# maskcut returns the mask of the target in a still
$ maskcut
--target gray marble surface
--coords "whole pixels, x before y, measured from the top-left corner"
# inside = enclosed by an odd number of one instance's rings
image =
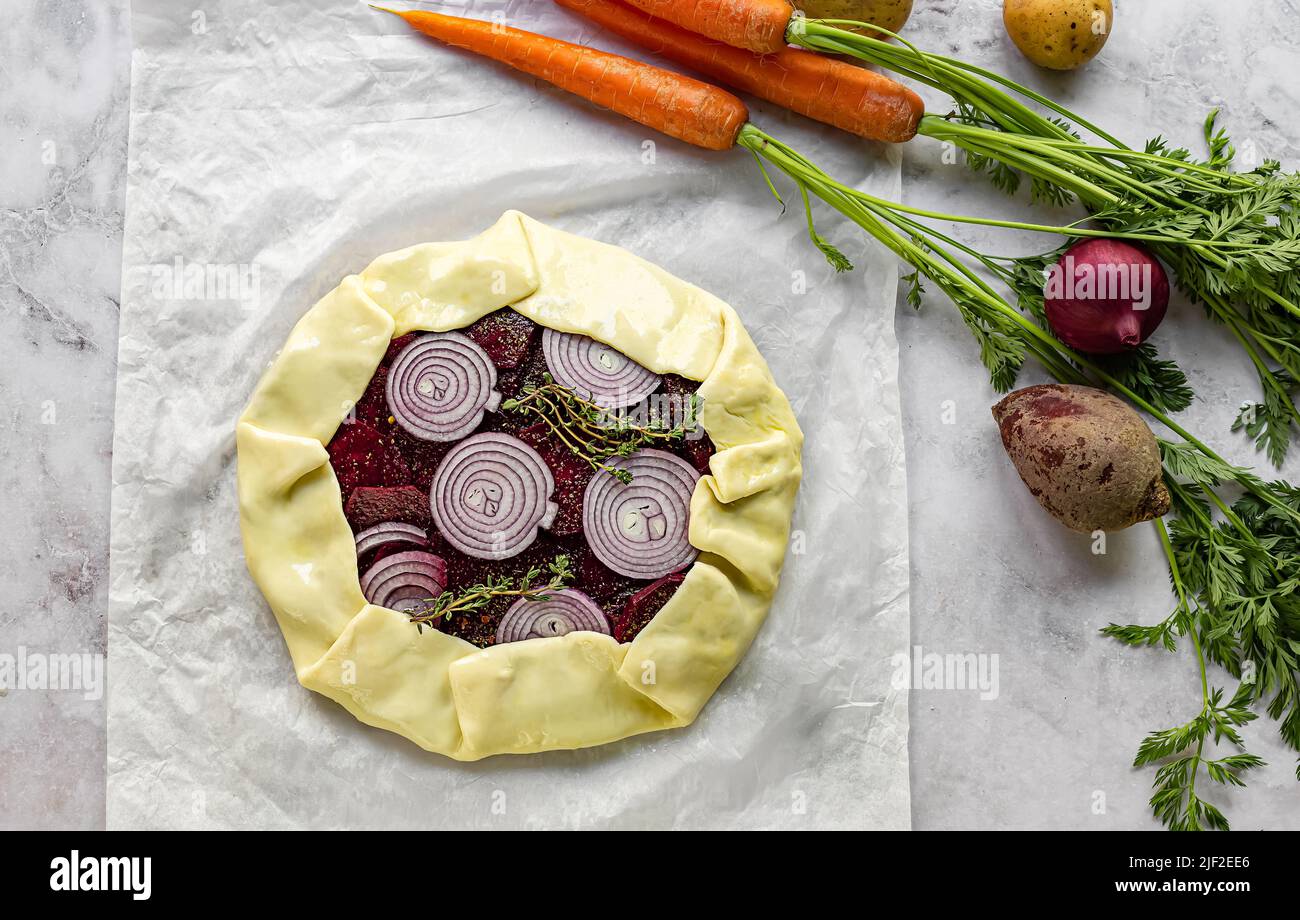
[[[126,2],[21,0],[5,4],[6,27],[0,31],[0,406],[0,653],[101,655],[105,650],[110,472],[126,156],[130,45]],[[103,698],[75,690],[11,691],[0,698],[0,827],[95,828],[104,822],[105,710]]]
[[[1105,556],[1048,520],[1020,487],[998,444],[987,410],[995,400],[966,333],[945,303],[932,302],[918,315],[900,302],[898,319],[911,500],[913,642],[925,652],[998,655],[999,694],[988,701],[969,691],[916,690],[911,703],[913,817],[916,828],[1148,828],[1148,773],[1127,767],[1144,732],[1189,718],[1199,703],[1191,655],[1128,651],[1095,635],[1107,621],[1154,621],[1171,603],[1153,532],[1143,527],[1111,537]],[[0,506],[0,653],[103,654],[111,442],[130,59],[129,18],[125,0],[22,0],[9,6],[0,40],[0,393],[3,397]],[[1192,145],[1205,110],[1220,105],[1239,142],[1296,167],[1294,124],[1300,101],[1291,73],[1300,14],[1292,0],[1253,0],[1249,16],[1214,0],[1117,0],[1119,26],[1102,56],[1084,73],[1047,75],[1022,62],[1001,31],[997,0],[920,0],[908,33],[918,43],[1005,70],[1137,140],[1160,132]],[[92,691],[61,690],[0,695],[0,827],[97,827],[104,821],[104,704]],[[1235,458],[1250,460],[1250,449],[1226,431],[1235,405],[1256,394],[1249,373],[1221,332],[1180,303],[1161,332],[1160,344],[1191,372],[1202,400],[1187,414],[1190,424]],[[1300,828],[1300,806],[1292,763],[1265,718],[1249,730],[1252,747],[1272,762],[1246,792],[1218,796],[1238,828]],[[908,200],[957,213],[1018,210],[945,161],[937,145],[920,140],[904,151]],[[975,233],[988,248],[1032,250],[1032,241]]]

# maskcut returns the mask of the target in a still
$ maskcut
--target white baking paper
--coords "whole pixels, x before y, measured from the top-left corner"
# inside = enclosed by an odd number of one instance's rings
[[[199,9],[162,0],[137,0],[112,512],[107,821],[111,828],[704,827],[909,827],[907,694],[894,679],[894,658],[908,646],[906,494],[893,323],[897,271],[892,260],[824,211],[826,229],[858,266],[837,277],[807,241],[798,207],[783,215],[745,152],[710,153],[687,147],[492,63],[436,45],[361,2],[210,0]],[[256,381],[300,315],[344,276],[385,252],[416,243],[472,237],[510,207],[567,230],[625,247],[734,304],[792,401],[807,436],[805,479],[781,590],[755,645],[693,726],[586,750],[457,764],[353,719],[338,705],[299,686],[270,611],[244,568],[236,511],[233,425]],[[889,153],[756,103],[753,118],[850,182],[897,197],[899,169]],[[437,7],[640,55],[548,2],[484,2]]]

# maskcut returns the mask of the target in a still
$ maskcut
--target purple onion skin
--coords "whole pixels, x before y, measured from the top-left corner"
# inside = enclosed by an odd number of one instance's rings
[[[662,378],[617,350],[586,336],[546,328],[543,332],[542,347],[548,369],[556,381],[605,408],[621,408],[641,402],[658,388]],[[614,358],[621,363],[617,369],[603,367],[597,355],[604,355],[606,360]]]
[[[689,544],[689,517],[691,497],[701,475],[680,457],[658,449],[643,448],[629,457],[610,459],[610,466],[632,472],[632,482],[624,484],[609,476],[597,475],[588,484],[583,501],[583,529],[587,544],[597,559],[610,569],[625,577],[652,580],[679,570],[694,561],[699,551]],[[627,523],[639,525],[637,534],[628,533]]]
[[[583,631],[611,635],[608,620],[598,605],[582,591],[569,588],[560,590],[541,600],[521,598],[514,603],[498,625],[496,640],[500,644],[535,638],[546,638],[564,635],[570,632]]]
[[[1045,309],[1050,328],[1063,343],[1079,352],[1094,354],[1117,354],[1132,350],[1149,338],[1164,319],[1170,302],[1170,281],[1161,263],[1145,248],[1121,240],[1091,239],[1075,244],[1059,260],[1045,286]]]
[[[445,589],[447,580],[445,561],[441,557],[422,551],[409,551],[384,558],[373,564],[360,579],[361,590],[367,601],[378,606],[387,606],[393,599],[419,599],[435,597]],[[411,592],[410,588],[419,588],[418,592]]]
[[[550,528],[559,507],[551,500],[556,488],[553,475],[540,454],[519,439],[503,433],[483,432],[461,441],[442,460],[430,486],[430,509],[439,535],[459,551],[477,559],[500,560],[520,554],[536,540],[539,528]]]
[[[459,332],[423,334],[401,351],[391,366],[385,385],[385,393],[389,410],[400,427],[413,437],[426,441],[439,442],[456,441],[472,433],[481,423],[486,412],[496,411],[501,399],[497,386],[497,370],[481,347]]]

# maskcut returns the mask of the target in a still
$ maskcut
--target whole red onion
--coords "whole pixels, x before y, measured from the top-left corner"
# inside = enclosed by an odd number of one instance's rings
[[[1121,240],[1091,239],[1072,246],[1048,272],[1044,292],[1046,314],[1051,329],[1067,346],[1084,353],[1105,354],[1121,353],[1138,346],[1152,334],[1166,316],[1170,295],[1169,279],[1161,263],[1146,249]]]

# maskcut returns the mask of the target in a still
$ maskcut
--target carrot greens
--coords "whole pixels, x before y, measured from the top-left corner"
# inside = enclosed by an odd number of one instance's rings
[[[795,19],[786,33],[792,43],[809,49],[849,56],[884,68],[950,95],[955,106],[947,115],[922,117],[918,133],[963,149],[968,166],[1011,194],[1029,180],[1031,198],[1062,206],[1077,201],[1088,210],[1091,223],[1102,235],[1143,241],[1172,268],[1181,290],[1227,329],[1247,355],[1260,380],[1263,398],[1244,407],[1235,429],[1247,431],[1274,464],[1281,465],[1300,419],[1296,393],[1300,370],[1300,177],[1270,160],[1236,173],[1236,152],[1227,134],[1216,128],[1217,113],[1212,113],[1203,127],[1209,155],[1203,161],[1157,137],[1140,150],[1130,148],[1107,131],[1032,90],[988,70],[949,57],[927,53],[899,37],[896,43],[849,31],[852,22]],[[1098,140],[1083,140],[1080,130]]]
[[[999,389],[1009,389],[1025,359],[1035,359],[1058,381],[1110,389],[1150,415],[1176,436],[1160,442],[1166,482],[1173,498],[1172,516],[1155,522],[1179,602],[1173,614],[1154,627],[1111,625],[1104,633],[1134,645],[1159,645],[1174,650],[1180,637],[1190,638],[1204,674],[1207,662],[1217,663],[1239,682],[1229,702],[1203,678],[1201,711],[1187,724],[1148,736],[1135,763],[1140,766],[1176,757],[1157,771],[1152,810],[1169,828],[1228,828],[1227,818],[1196,791],[1196,777],[1203,773],[1216,783],[1245,785],[1240,775],[1264,762],[1244,752],[1238,727],[1255,717],[1247,706],[1264,699],[1286,742],[1300,752],[1300,516],[1300,490],[1283,481],[1266,481],[1248,469],[1231,464],[1171,418],[1161,402],[1185,405],[1189,396],[1178,373],[1148,350],[1137,353],[1138,362],[1117,370],[1106,361],[1072,352],[1041,325],[1041,286],[1030,288],[1031,263],[1010,269],[890,208],[838,184],[804,157],[754,127],[745,126],[737,143],[794,180],[807,207],[811,194],[840,212],[914,268],[906,278],[911,305],[922,305],[925,283],[932,283],[954,303],[979,344],[982,359]],[[1038,290],[1026,313],[1011,304],[993,285],[1000,282],[1025,297]],[[1208,742],[1226,743],[1237,750],[1215,760],[1205,755]],[[831,246],[815,230],[809,212],[809,229],[820,246]]]

